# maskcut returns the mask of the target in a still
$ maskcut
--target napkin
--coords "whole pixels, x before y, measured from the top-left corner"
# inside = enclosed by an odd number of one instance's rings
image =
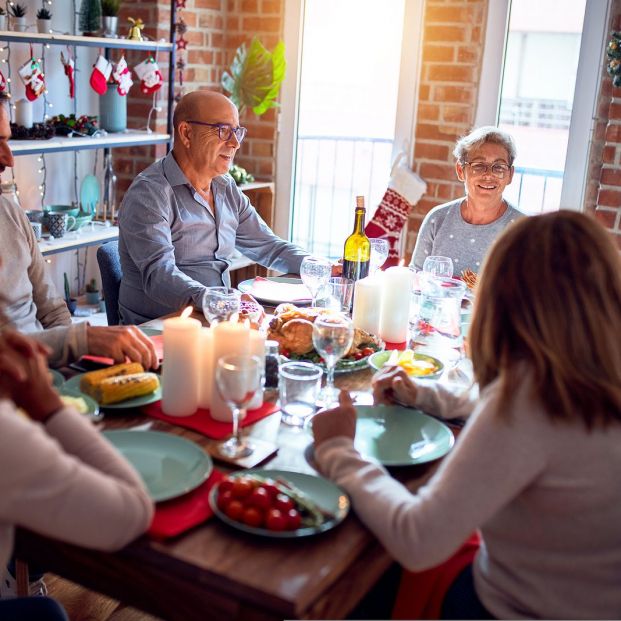
[[[232,432],[232,423],[217,421],[212,418],[208,409],[198,409],[196,413],[190,416],[183,417],[169,416],[163,413],[161,407],[161,400],[143,407],[142,411],[149,416],[159,419],[174,425],[194,430],[212,439],[218,440],[226,438],[230,436]],[[246,417],[240,422],[240,426],[244,427],[254,423],[276,412],[279,408],[274,403],[265,403],[259,408],[248,411]]]
[[[162,539],[173,537],[209,519],[213,514],[208,500],[211,489],[223,478],[224,474],[214,469],[208,479],[195,489],[181,497],[157,504],[153,520],[147,534],[155,538]]]
[[[303,284],[295,284],[270,280],[262,277],[256,277],[253,282],[252,286],[248,292],[256,298],[266,300],[279,300],[282,302],[310,302],[309,289]]]
[[[163,359],[163,335],[159,334],[149,337],[153,344],[155,348],[156,354],[160,363]],[[104,365],[113,365],[115,361],[111,358],[100,356],[90,355],[86,355],[81,358],[87,360],[98,363]]]

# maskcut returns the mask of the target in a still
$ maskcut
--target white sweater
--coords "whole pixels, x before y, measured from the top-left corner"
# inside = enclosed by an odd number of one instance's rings
[[[529,383],[526,378],[516,393],[508,412],[497,411],[497,384],[488,387],[477,404],[457,400],[440,387],[419,387],[418,407],[440,416],[472,414],[452,453],[444,461],[433,478],[415,496],[378,466],[363,461],[348,438],[340,437],[324,442],[315,453],[322,471],[350,493],[356,512],[396,560],[412,571],[428,568],[445,561],[477,527],[482,530],[483,544],[474,562],[475,588],[483,604],[496,618],[575,618],[603,619],[621,618],[621,424],[588,433],[582,424],[552,423],[538,402],[529,397]]]
[[[18,414],[12,401],[0,400],[0,535],[0,568],[5,568],[12,551],[15,526],[21,526],[47,536],[85,547],[101,550],[119,549],[148,529],[153,513],[153,505],[137,473],[100,434],[85,417],[70,408],[63,408],[49,418],[45,426],[31,421]]]

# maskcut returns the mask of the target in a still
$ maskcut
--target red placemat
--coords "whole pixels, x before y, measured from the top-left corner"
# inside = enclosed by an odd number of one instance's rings
[[[153,343],[159,361],[163,361],[163,335],[159,334],[160,335],[154,335],[149,337]],[[87,360],[89,360],[104,365],[113,365],[115,361],[111,358],[100,356],[86,355],[81,358]]]
[[[153,520],[147,534],[155,538],[162,539],[176,536],[212,517],[213,512],[209,505],[209,494],[213,486],[223,478],[224,473],[214,469],[206,481],[197,488],[181,497],[157,504]]]
[[[205,409],[198,409],[196,413],[190,416],[182,417],[168,416],[163,413],[161,407],[161,400],[143,407],[142,411],[146,414],[150,416],[178,426],[194,430],[212,439],[218,440],[226,438],[230,436],[232,432],[232,423],[217,421],[211,417],[209,410]],[[278,411],[278,407],[272,403],[264,403],[261,407],[253,410],[249,410],[246,417],[240,422],[241,428],[254,423]]]
[[[389,342],[385,342],[385,349],[386,351],[393,350],[405,350],[407,346],[407,342],[393,343]]]

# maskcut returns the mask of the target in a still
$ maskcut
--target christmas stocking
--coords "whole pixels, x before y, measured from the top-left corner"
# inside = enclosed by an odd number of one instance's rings
[[[69,90],[70,98],[74,99],[75,95],[75,77],[74,72],[75,66],[74,62],[69,53],[66,59],[65,57],[62,51],[61,51],[60,55],[62,63],[64,67],[64,72],[67,77],[69,81]]]
[[[163,77],[156,61],[151,56],[133,68],[140,81],[140,87],[142,92],[146,94],[151,94],[160,89],[163,83]]]
[[[373,216],[364,229],[366,234],[369,238],[384,238],[388,240],[389,248],[389,256],[383,267],[396,266],[400,257],[400,237],[402,229],[406,225],[409,214],[412,208],[422,196],[426,190],[426,183],[402,161],[406,154],[402,153],[397,158],[394,165],[388,187],[381,202]]]
[[[5,93],[7,90],[7,84],[5,76],[0,71],[0,92]]]
[[[28,61],[21,66],[18,71],[21,78],[25,86],[26,96],[29,101],[34,101],[42,94],[45,88],[44,76],[42,72],[40,63],[32,56]]]
[[[131,72],[123,55],[116,65],[112,73],[112,76],[118,85],[117,90],[120,96],[126,96],[133,83],[131,76]]]
[[[103,95],[107,89],[107,82],[112,70],[112,65],[104,56],[99,55],[94,66],[90,79],[90,84],[94,91],[100,95]]]

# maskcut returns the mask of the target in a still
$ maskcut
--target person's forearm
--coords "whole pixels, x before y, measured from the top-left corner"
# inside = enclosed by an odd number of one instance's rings
[[[87,322],[82,322],[77,324],[52,328],[36,332],[30,333],[29,336],[46,345],[51,351],[49,358],[49,363],[51,367],[59,367],[64,366],[78,359],[82,356],[88,353],[87,332]]]

